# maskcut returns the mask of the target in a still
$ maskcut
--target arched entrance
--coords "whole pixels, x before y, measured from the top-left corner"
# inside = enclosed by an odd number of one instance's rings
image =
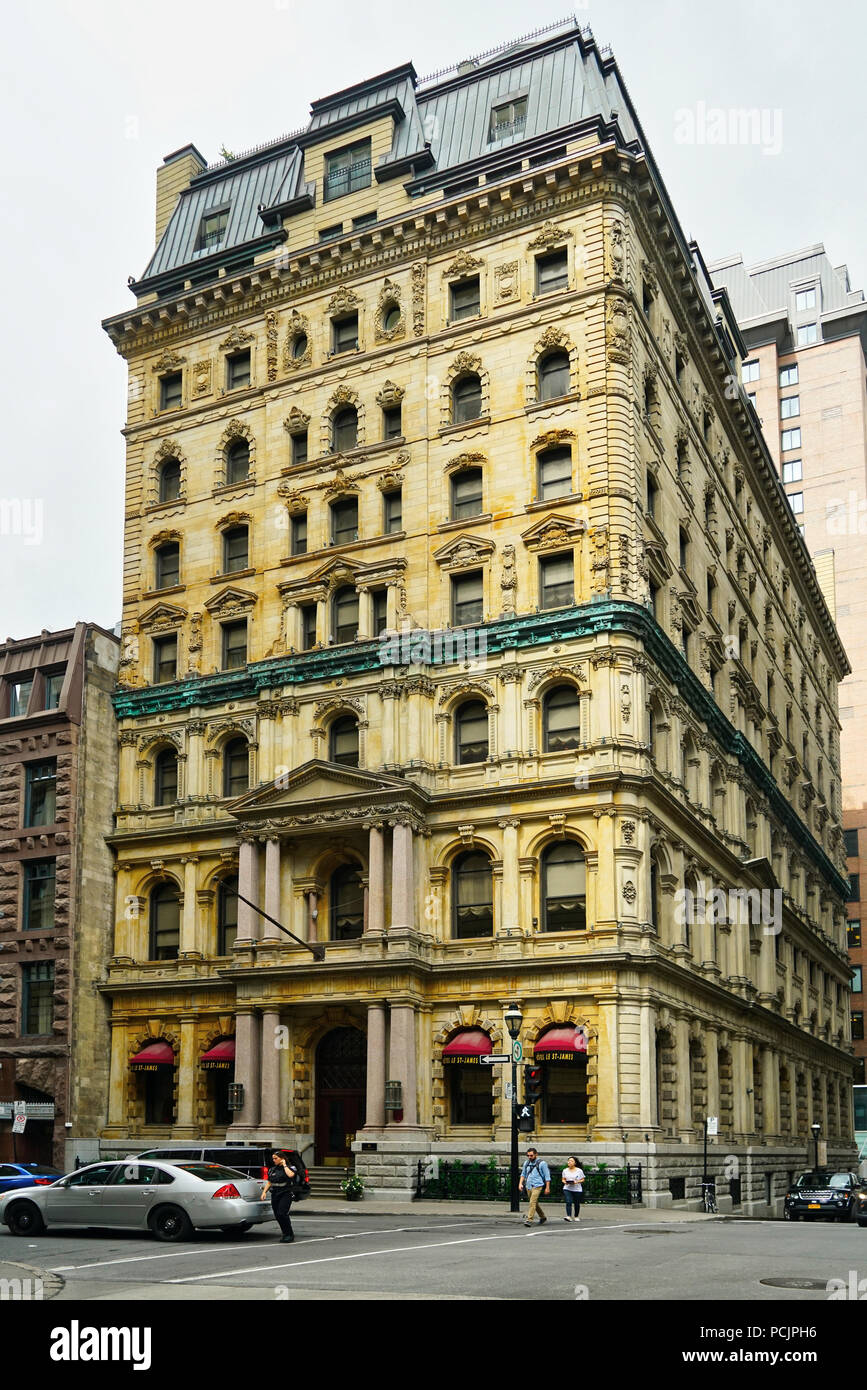
[[[315,1137],[315,1163],[344,1165],[351,1156],[351,1142],[365,1122],[366,1076],[366,1036],[354,1027],[340,1027],[332,1030],[321,1039],[316,1049],[315,1064],[316,1086]]]

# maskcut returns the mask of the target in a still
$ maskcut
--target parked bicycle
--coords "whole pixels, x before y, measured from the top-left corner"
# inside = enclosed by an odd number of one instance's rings
[[[703,1196],[703,1209],[706,1214],[718,1214],[718,1210],[715,1199],[714,1183],[708,1182],[702,1184]]]

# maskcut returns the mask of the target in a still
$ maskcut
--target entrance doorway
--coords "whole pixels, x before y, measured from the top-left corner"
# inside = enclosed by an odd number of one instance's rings
[[[350,1027],[335,1028],[323,1037],[317,1046],[315,1060],[316,1082],[315,1159],[316,1164],[345,1166],[351,1158],[351,1143],[365,1122],[366,1082],[366,1036],[360,1030]]]

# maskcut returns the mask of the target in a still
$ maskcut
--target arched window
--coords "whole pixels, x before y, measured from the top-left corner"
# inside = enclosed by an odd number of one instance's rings
[[[237,933],[238,913],[238,902],[237,893],[239,880],[237,876],[230,876],[220,881],[217,892],[217,955],[222,956],[231,955]]]
[[[179,545],[176,541],[161,545],[155,552],[155,588],[159,590],[173,587],[179,584]]]
[[[572,493],[572,452],[569,446],[558,446],[541,451],[537,457],[537,498],[541,501],[568,496]]]
[[[569,394],[570,382],[569,357],[566,351],[558,351],[547,354],[538,365],[538,398],[541,401],[554,399]]]
[[[452,870],[453,931],[454,938],[465,938],[489,936],[493,935],[493,880],[491,862],[487,855],[478,851],[467,851],[455,860]]]
[[[660,865],[657,853],[652,850],[650,858],[650,909],[651,923],[654,929],[658,934],[661,918],[660,877]]]
[[[472,373],[461,376],[452,386],[452,419],[454,424],[468,422],[476,419],[481,415],[482,407],[482,394],[481,381],[478,375]]]
[[[245,737],[238,737],[228,742],[225,746],[223,754],[223,795],[227,797],[236,797],[249,789],[249,746]]]
[[[180,496],[181,478],[181,469],[180,462],[174,458],[168,458],[162,463],[159,473],[159,502],[166,502],[178,500]]]
[[[177,887],[172,883],[164,883],[154,888],[150,896],[150,927],[149,960],[172,960],[178,958],[180,935],[180,905]]]
[[[698,885],[696,878],[692,875],[687,875],[684,881],[684,898],[682,914],[683,918],[682,933],[682,943],[692,951],[694,937],[693,928],[698,924],[700,917],[700,905]]]
[[[384,306],[382,318],[382,322],[383,330],[387,333],[394,331],[399,325],[401,314],[400,306],[394,302],[389,302]]]
[[[579,845],[570,840],[549,845],[541,856],[542,878],[542,925],[544,931],[586,930],[586,873],[584,855]]]
[[[249,474],[250,460],[249,442],[245,439],[237,439],[228,446],[225,457],[226,463],[226,485],[235,484],[246,480]]]
[[[456,712],[455,721],[455,762],[459,765],[483,762],[488,758],[489,742],[489,728],[487,708],[482,700],[471,700],[462,704]]]
[[[353,716],[347,715],[337,719],[332,723],[329,733],[329,761],[355,767],[359,767],[359,729],[358,722]]]
[[[249,534],[247,525],[239,525],[223,531],[223,573],[230,573],[244,570],[248,568],[249,560]]]
[[[554,688],[546,694],[543,704],[543,750],[547,752],[578,748],[580,743],[580,704],[577,690],[572,685],[562,685]]]
[[[350,405],[341,408],[334,414],[332,422],[332,452],[337,453],[355,449],[358,442],[358,416],[356,408]]]
[[[154,805],[159,807],[173,804],[177,800],[178,788],[178,768],[177,755],[174,749],[166,748],[157,753],[154,766]]]
[[[354,865],[343,865],[335,871],[330,880],[330,939],[335,941],[356,939],[363,934],[363,889],[358,868]]]
[[[359,599],[357,591],[349,585],[336,590],[333,599],[333,621],[332,626],[334,643],[352,642],[357,639],[359,619]]]
[[[481,468],[466,468],[452,475],[450,484],[451,496],[451,520],[458,520],[481,515],[483,510],[483,477]]]

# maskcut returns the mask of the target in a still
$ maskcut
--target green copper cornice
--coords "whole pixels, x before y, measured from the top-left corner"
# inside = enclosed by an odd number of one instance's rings
[[[603,599],[550,613],[520,616],[479,625],[487,641],[487,656],[557,642],[623,634],[639,643],[726,752],[736,757],[761,794],[767,799],[776,817],[845,901],[849,886],[776,785],[767,767],[744,736],[734,727],[645,606],[623,600]],[[254,698],[263,690],[368,675],[385,669],[380,661],[381,641],[377,639],[273,658],[248,665],[241,671],[191,677],[179,682],[140,689],[118,688],[113,696],[117,718],[145,718],[186,709]]]

